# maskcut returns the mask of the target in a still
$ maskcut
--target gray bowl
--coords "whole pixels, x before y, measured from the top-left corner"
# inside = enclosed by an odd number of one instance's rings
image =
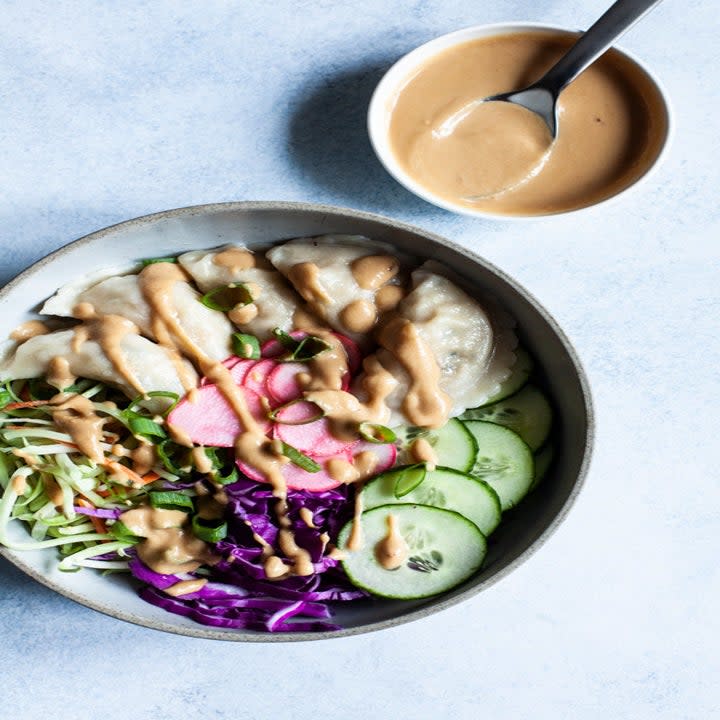
[[[341,606],[336,617],[343,631],[297,634],[274,634],[208,628],[163,611],[140,600],[127,577],[115,575],[104,577],[89,570],[69,574],[58,571],[55,550],[19,552],[3,549],[0,553],[31,577],[67,597],[106,614],[140,625],[194,637],[242,641],[272,642],[335,638],[378,630],[424,617],[466,600],[501,579],[539,549],[566,516],[581,487],[589,462],[592,437],[592,411],[588,382],[573,347],[552,317],[524,288],[482,258],[441,237],[381,216],[328,206],[277,202],[245,202],[207,205],[172,210],[124,222],[79,239],[36,263],[0,291],[0,337],[6,337],[14,327],[33,316],[32,312],[59,284],[101,268],[126,266],[144,257],[174,254],[191,249],[208,248],[240,240],[255,248],[293,237],[337,233],[361,234],[393,244],[404,253],[445,263],[467,279],[467,287],[493,295],[517,320],[519,337],[537,361],[556,413],[555,434],[558,451],[550,471],[543,483],[509,514],[491,538],[488,555],[482,571],[454,590],[435,598],[412,602],[371,599]],[[15,522],[17,538],[27,537],[26,531]]]

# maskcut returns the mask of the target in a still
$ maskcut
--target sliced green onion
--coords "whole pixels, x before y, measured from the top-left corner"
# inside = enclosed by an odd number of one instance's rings
[[[158,397],[171,399],[174,402],[163,412],[163,416],[167,416],[179,401],[180,397],[178,394],[170,391],[150,391],[144,395],[140,395],[133,399],[125,412],[137,414],[138,410],[142,407],[141,403],[149,398],[154,398]]]
[[[272,332],[274,336],[282,346],[290,352],[290,360],[293,361],[303,362],[312,359],[322,352],[331,348],[329,345],[318,337],[310,335],[300,339],[295,339],[288,333],[279,328],[274,328]]]
[[[292,359],[299,362],[304,362],[312,359],[321,353],[330,349],[330,345],[315,336],[308,336],[302,340],[297,348],[292,355]]]
[[[130,529],[121,521],[118,520],[108,527],[108,533],[119,541],[135,544],[139,543],[143,539],[130,531]]]
[[[4,408],[4,407],[12,402],[12,398],[11,394],[7,390],[3,388],[4,389],[0,389],[0,409]]]
[[[194,505],[191,497],[181,492],[173,491],[155,491],[149,493],[150,504],[155,508],[167,510],[179,510],[184,511],[193,509]]]
[[[383,425],[364,422],[359,425],[358,431],[361,437],[365,440],[372,443],[394,443],[397,437],[393,430]]]
[[[310,403],[310,401],[300,398],[277,408],[268,413],[268,418],[280,424],[293,425],[301,425],[316,421],[324,417],[325,413],[320,407],[316,405],[317,409],[317,414],[309,417],[309,418],[297,421],[286,421],[278,417],[278,414],[287,408],[299,402]]]
[[[28,389],[32,400],[49,400],[58,393],[57,389],[49,385],[43,380],[36,378],[28,380]]]
[[[259,359],[261,356],[260,344],[258,338],[250,334],[234,333],[232,336],[232,346],[234,354],[239,357],[246,359]]]
[[[253,302],[253,297],[246,285],[239,283],[232,283],[228,285],[213,289],[204,295],[199,299],[202,304],[211,309],[222,312],[228,312],[239,305],[246,305]]]
[[[282,448],[281,452],[286,457],[294,464],[307,472],[316,473],[321,470],[321,466],[311,458],[293,447],[284,442],[281,443]]]
[[[235,482],[239,479],[239,473],[236,467],[233,467],[229,474],[224,476],[220,475],[216,475],[213,479],[215,482],[221,485],[227,485],[231,484]]]
[[[156,451],[159,458],[166,470],[178,476],[184,476],[188,474],[181,466],[177,464],[173,456],[180,452],[187,453],[188,448],[180,445],[170,439],[166,439],[156,446]]]
[[[177,263],[178,261],[176,257],[159,257],[155,258],[143,259],[140,263],[145,267],[149,265],[160,263]]]
[[[228,530],[226,521],[220,520],[208,520],[195,515],[192,519],[192,530],[196,537],[205,542],[212,543],[218,542],[227,536]]]
[[[134,416],[129,418],[128,422],[128,426],[131,432],[135,435],[143,437],[147,439],[154,438],[167,438],[166,433],[162,426],[150,419],[140,416]]]
[[[419,486],[425,478],[426,474],[426,468],[425,464],[417,464],[405,468],[399,471],[394,490],[394,495],[398,499],[408,494]]]

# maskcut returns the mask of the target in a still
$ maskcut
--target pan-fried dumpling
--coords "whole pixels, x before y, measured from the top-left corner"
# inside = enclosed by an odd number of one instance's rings
[[[281,274],[272,268],[262,257],[256,255],[242,246],[238,245],[209,251],[203,250],[186,252],[178,258],[180,264],[193,279],[200,289],[205,292],[234,283],[253,283],[256,287],[253,304],[257,314],[244,312],[245,317],[231,313],[230,318],[243,330],[256,336],[262,341],[272,337],[272,330],[277,327],[288,332],[293,328],[293,313],[300,303],[298,296],[286,282]]]
[[[367,334],[372,331],[379,315],[395,306],[402,296],[403,292],[398,280],[399,264],[390,247],[361,236],[339,235],[328,235],[315,238],[298,238],[273,248],[267,252],[267,257],[288,279],[298,292],[308,303],[313,311],[331,327],[363,344],[367,339]]]
[[[398,306],[397,315],[413,324],[422,340],[432,351],[440,368],[440,388],[449,398],[451,404],[450,417],[460,415],[465,409],[480,405],[497,392],[501,383],[508,377],[515,358],[513,350],[517,343],[511,320],[505,313],[493,307],[484,308],[448,277],[450,271],[438,263],[429,261],[412,273],[413,289]],[[390,350],[382,346],[377,352],[377,357],[383,367],[398,380],[398,385],[386,401],[392,412],[391,425],[407,424],[409,420],[402,414],[402,405],[410,384],[408,374]]]
[[[62,288],[43,305],[41,314],[68,317],[78,316],[76,310],[79,304],[89,303],[98,315],[119,315],[133,322],[145,337],[156,340],[152,325],[152,311],[142,293],[139,275],[122,275],[108,278],[78,292],[73,292],[71,288]],[[231,345],[232,325],[224,314],[206,307],[199,300],[200,294],[188,283],[179,279],[172,287],[172,298],[173,314],[185,334],[207,356],[214,360],[223,360],[232,354]]]
[[[84,330],[81,325],[76,328],[57,331],[33,337],[16,347],[13,352],[0,363],[0,380],[47,377],[52,360],[59,357],[67,361],[69,372],[76,377],[83,377],[107,383],[119,388],[129,397],[134,398],[142,391],[168,391],[183,396],[185,390],[176,365],[169,352],[159,345],[133,332],[123,333],[119,340],[119,351],[125,372],[121,372],[107,355],[99,342],[89,337],[79,342],[75,334]],[[192,386],[197,385],[197,375],[192,367],[183,359],[182,368],[185,382]]]

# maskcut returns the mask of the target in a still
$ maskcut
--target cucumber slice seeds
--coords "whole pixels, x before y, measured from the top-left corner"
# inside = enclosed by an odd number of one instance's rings
[[[487,482],[497,492],[503,512],[514,506],[527,494],[534,477],[534,462],[531,450],[516,432],[497,424],[475,420],[471,420],[464,423],[476,439],[479,449],[471,474]]]
[[[486,539],[476,525],[459,513],[422,505],[397,504],[379,506],[361,514],[363,542],[359,550],[348,550],[346,546],[352,527],[352,521],[345,525],[339,536],[338,546],[347,555],[341,564],[353,583],[377,596],[398,599],[415,599],[427,597],[449,590],[467,579],[480,568],[487,551]],[[407,552],[400,566],[392,570],[385,569],[376,558],[376,548],[388,535],[388,518],[391,514],[396,519],[399,534],[407,545]]]
[[[478,420],[495,423],[509,428],[517,432],[533,451],[539,449],[545,442],[549,434],[552,421],[552,408],[544,395],[535,385],[527,384],[517,394],[493,404],[468,410],[460,416],[460,420]]]

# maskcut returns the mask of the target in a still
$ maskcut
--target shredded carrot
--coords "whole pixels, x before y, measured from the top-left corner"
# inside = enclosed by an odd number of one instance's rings
[[[159,479],[160,477],[156,472],[152,471],[146,474],[147,475],[142,476],[143,484],[149,484]]]
[[[26,400],[28,401],[10,403],[3,408],[3,410],[11,410],[28,408],[37,407],[45,405],[48,405],[48,401],[42,400]]]
[[[144,478],[130,468],[116,461],[107,460],[104,464],[104,467],[114,473],[124,474],[130,480],[133,487],[141,487],[147,483]]]

